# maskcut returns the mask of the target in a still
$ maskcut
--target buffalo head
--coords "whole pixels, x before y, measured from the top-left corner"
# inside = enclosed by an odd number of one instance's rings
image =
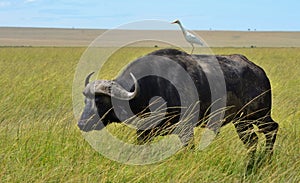
[[[131,72],[130,74],[134,82],[134,86],[135,88],[133,92],[130,92],[126,90],[119,84],[112,80],[97,80],[90,83],[89,81],[94,72],[88,75],[85,80],[85,88],[83,94],[85,97],[85,106],[77,126],[83,131],[100,130],[104,127],[110,122],[116,122],[120,121],[114,111],[112,103],[112,99],[117,100],[124,101],[128,101],[134,98],[137,94],[139,90],[138,82],[133,74]]]

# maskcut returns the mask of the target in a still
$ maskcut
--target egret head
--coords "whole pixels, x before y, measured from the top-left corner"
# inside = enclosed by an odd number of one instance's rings
[[[175,20],[170,24],[177,24],[175,23],[180,24],[180,21],[177,19]]]

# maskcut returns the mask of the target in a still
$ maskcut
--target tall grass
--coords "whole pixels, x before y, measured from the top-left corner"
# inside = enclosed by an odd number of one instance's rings
[[[257,172],[247,177],[243,176],[245,167],[247,151],[235,132],[233,125],[229,124],[222,129],[220,134],[209,147],[202,151],[183,149],[163,162],[149,165],[137,166],[127,165],[112,161],[103,156],[90,147],[83,137],[76,125],[72,110],[72,83],[76,65],[85,48],[9,48],[1,47],[0,52],[0,126],[0,182],[243,182],[300,182],[300,176],[300,89],[300,48],[217,48],[213,50],[216,54],[228,54],[237,53],[246,55],[252,61],[264,68],[271,81],[273,96],[273,105],[272,116],[280,125],[279,133],[275,147],[275,152],[271,162],[259,168]],[[116,60],[124,60],[123,65],[141,54],[153,50],[146,48],[129,48],[122,53],[114,56]],[[108,129],[124,138],[128,135],[135,135],[129,128],[121,125],[110,125]],[[102,77],[112,78],[122,66],[109,65]],[[200,141],[202,130],[198,128],[195,133],[195,143]]]

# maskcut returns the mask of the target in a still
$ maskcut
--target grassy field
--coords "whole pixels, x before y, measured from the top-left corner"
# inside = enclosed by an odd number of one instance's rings
[[[279,123],[280,127],[274,155],[271,162],[247,177],[243,177],[247,152],[234,129],[233,125],[228,125],[222,129],[219,135],[210,146],[203,151],[196,151],[184,149],[163,162],[150,165],[138,166],[126,165],[109,160],[90,147],[77,127],[72,108],[72,86],[75,69],[80,58],[85,48],[14,48],[0,47],[0,112],[0,182],[244,182],[300,182],[300,64],[300,48],[216,48],[212,50],[217,54],[227,54],[238,53],[246,55],[249,59],[264,68],[271,81],[273,92],[273,118]],[[113,59],[125,60],[122,64],[152,50],[154,48],[128,48],[125,54],[115,55]],[[103,77],[112,78],[117,72],[113,65],[108,65]],[[201,137],[201,130],[196,130],[196,139]],[[122,128],[116,125],[111,125],[109,129]]]

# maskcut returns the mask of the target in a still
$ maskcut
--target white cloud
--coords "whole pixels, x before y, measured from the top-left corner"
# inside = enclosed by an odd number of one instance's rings
[[[0,8],[6,7],[11,5],[11,2],[5,1],[0,1]]]
[[[32,3],[38,1],[36,0],[26,0],[23,2],[28,3]]]

